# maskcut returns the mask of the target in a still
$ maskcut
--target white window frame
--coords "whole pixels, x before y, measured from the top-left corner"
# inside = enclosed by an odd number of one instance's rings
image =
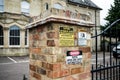
[[[27,28],[25,31],[25,41],[26,41],[26,37],[27,38],[27,44],[25,44],[25,47],[29,47],[29,30]],[[26,30],[27,32],[27,37],[26,35]],[[26,42],[25,42],[25,43],[26,43]]]
[[[14,25],[9,28],[9,32],[8,35],[9,35],[8,43],[9,43],[9,47],[20,47],[21,46],[21,32],[19,26],[16,25]],[[19,45],[12,45],[10,44],[10,38],[11,36],[10,36],[10,29],[11,29],[11,27],[16,27],[19,28],[19,31],[20,33],[19,33],[20,35],[18,36],[17,37],[19,37]],[[14,37],[14,36],[13,36]],[[16,37],[16,36],[15,37]]]
[[[0,5],[0,12],[4,12],[4,0],[0,0],[1,4]]]
[[[55,3],[53,6],[54,8],[59,9],[63,9],[63,5],[62,5],[59,3]]]
[[[22,1],[21,4],[21,13],[28,15],[30,12],[30,6],[29,2],[25,1]]]

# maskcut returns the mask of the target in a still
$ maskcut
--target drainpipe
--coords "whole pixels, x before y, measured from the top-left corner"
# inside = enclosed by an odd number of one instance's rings
[[[96,70],[97,68],[98,63],[98,59],[97,48],[97,37],[95,37],[95,47],[96,59]],[[95,35],[97,35],[97,22],[96,19],[97,21],[96,16],[96,9],[95,11]],[[96,75],[97,77],[97,72]],[[96,78],[96,80],[97,80],[97,79]]]

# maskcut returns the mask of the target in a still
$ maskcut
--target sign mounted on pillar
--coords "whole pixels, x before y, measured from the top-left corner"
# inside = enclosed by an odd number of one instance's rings
[[[78,64],[82,63],[82,51],[67,51],[66,62],[66,64]]]
[[[85,32],[78,32],[78,45],[81,46],[86,46],[87,44],[87,33]]]
[[[74,46],[74,28],[69,26],[64,26],[66,27],[59,27],[59,37],[60,41],[59,42],[59,46]]]

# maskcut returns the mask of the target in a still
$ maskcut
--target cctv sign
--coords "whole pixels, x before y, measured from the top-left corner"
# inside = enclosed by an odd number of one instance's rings
[[[87,33],[85,32],[79,32],[78,35],[78,45],[81,46],[86,46],[87,44]]]

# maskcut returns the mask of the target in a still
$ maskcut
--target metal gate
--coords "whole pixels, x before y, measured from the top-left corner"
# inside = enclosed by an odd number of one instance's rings
[[[114,27],[114,31],[113,32],[112,27],[118,24],[119,21],[120,23],[120,19],[118,19],[105,29],[99,34],[95,36],[91,37],[94,39],[95,39],[96,43],[95,58],[96,59],[95,64],[92,64],[92,68],[91,72],[92,76],[92,80],[120,80],[120,60],[117,56],[119,55],[114,55],[113,53],[113,49],[115,46],[115,51],[120,53],[120,50],[117,50],[117,45],[120,44],[118,40],[118,36],[117,33],[120,32],[120,30],[117,29],[117,27]],[[102,43],[101,47],[102,49],[102,53],[99,53],[97,50],[97,45],[98,37],[101,37]],[[108,42],[107,46],[108,50],[107,51],[109,52],[106,52],[106,36],[105,38],[106,34],[108,36],[107,38]],[[102,62],[99,62],[99,54],[101,54],[103,58],[102,57]],[[113,35],[114,33],[114,37],[113,39]],[[97,30],[96,33],[97,34]],[[113,43],[114,41],[114,45]]]

